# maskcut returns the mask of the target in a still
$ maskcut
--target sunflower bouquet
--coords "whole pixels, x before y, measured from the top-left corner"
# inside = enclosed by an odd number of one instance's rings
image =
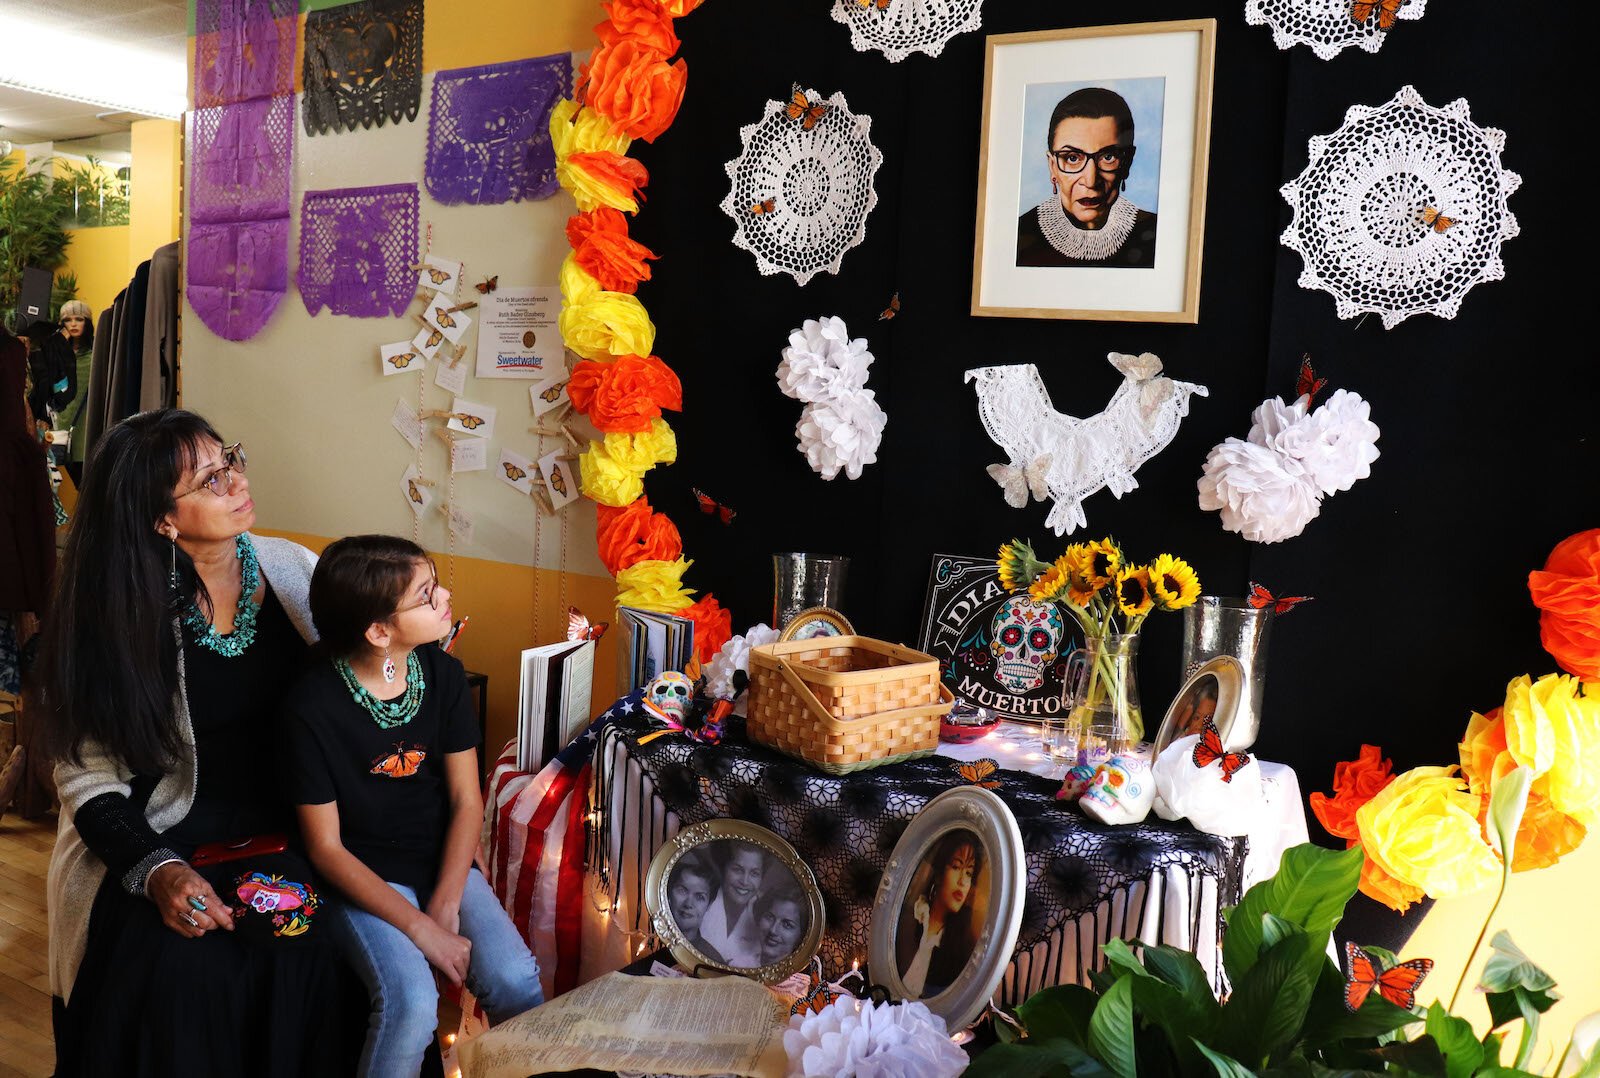
[[[1095,713],[1112,712],[1119,740],[1136,741],[1143,735],[1142,716],[1132,678],[1132,651],[1139,631],[1152,612],[1179,610],[1194,604],[1202,589],[1195,570],[1181,558],[1163,553],[1145,564],[1130,563],[1117,540],[1107,537],[1098,541],[1072,544],[1052,562],[1040,561],[1028,542],[1015,538],[1000,547],[996,562],[1001,585],[1011,593],[1024,592],[1037,604],[1055,603],[1067,610],[1081,625],[1093,664],[1083,691],[1076,695],[1069,723],[1085,730],[1093,729]]]

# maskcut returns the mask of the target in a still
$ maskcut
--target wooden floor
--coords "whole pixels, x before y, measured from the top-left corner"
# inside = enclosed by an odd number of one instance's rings
[[[54,815],[35,821],[24,821],[11,812],[0,817],[0,1078],[39,1078],[53,1074],[55,1057],[51,1031],[51,1010],[47,967],[46,872],[57,828]]]

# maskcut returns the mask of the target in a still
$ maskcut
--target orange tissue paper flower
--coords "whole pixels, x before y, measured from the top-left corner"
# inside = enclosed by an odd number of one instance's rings
[[[1545,781],[1541,779],[1534,783],[1517,834],[1512,869],[1516,873],[1550,866],[1575,849],[1585,840],[1587,828],[1581,822],[1555,808],[1544,789]],[[1486,821],[1488,800],[1486,797],[1484,817]]]
[[[610,360],[600,359],[581,360],[574,368],[566,389],[575,410],[587,416],[599,431],[609,433],[638,433],[648,430],[664,409],[682,410],[682,389],[678,376],[656,356],[643,357],[625,354]]]
[[[621,131],[632,137],[652,141],[670,127],[681,104],[686,89],[687,65],[681,59],[670,64],[658,53],[628,37],[596,49],[580,76],[584,103],[612,121],[614,131]]]
[[[1529,573],[1529,587],[1534,602],[1541,612],[1540,626],[1542,644],[1562,669],[1587,681],[1600,681],[1600,529],[1591,529],[1566,538],[1553,549],[1543,570]]]
[[[702,0],[660,0],[662,10],[672,17],[680,17],[696,9],[700,4]]]
[[[595,27],[595,32],[603,45],[613,45],[620,41],[628,40],[665,58],[677,53],[680,42],[672,27],[672,15],[656,0],[610,0],[602,5],[609,18]]]
[[[1330,834],[1347,840],[1353,845],[1360,838],[1355,816],[1357,811],[1388,784],[1393,777],[1392,760],[1383,758],[1380,747],[1364,744],[1357,759],[1335,763],[1333,780],[1334,796],[1330,798],[1319,791],[1310,794],[1309,801],[1312,811],[1322,825]]]
[[[557,170],[574,174],[574,194],[581,209],[608,206],[635,212],[649,178],[647,168],[637,160],[612,151],[573,152]],[[576,197],[582,192],[589,197]]]
[[[731,638],[731,612],[721,607],[714,595],[708,593],[691,605],[675,612],[678,616],[690,618],[693,622],[696,656],[702,664],[708,664]]]
[[[1421,888],[1404,882],[1391,875],[1369,856],[1364,859],[1358,887],[1360,891],[1377,901],[1403,914],[1413,904],[1421,901],[1426,896]]]
[[[568,220],[566,234],[577,264],[606,290],[630,293],[635,292],[640,281],[651,279],[651,270],[645,261],[658,258],[650,249],[629,237],[626,217],[615,208],[601,206],[590,212],[575,215]]]
[[[653,560],[673,562],[682,554],[681,537],[674,523],[665,515],[652,510],[646,498],[642,497],[622,507],[599,505],[597,509],[597,542],[602,563],[612,576],[640,561]]]

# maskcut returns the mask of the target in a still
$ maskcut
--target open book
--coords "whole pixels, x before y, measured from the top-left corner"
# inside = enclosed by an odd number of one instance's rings
[[[621,679],[624,693],[640,687],[665,671],[684,671],[694,653],[694,625],[691,619],[677,615],[619,606],[618,611],[622,626],[629,634],[628,647],[621,652]]]
[[[518,770],[530,773],[537,772],[588,725],[590,717],[595,642],[591,641],[562,641],[521,651],[518,723]]]

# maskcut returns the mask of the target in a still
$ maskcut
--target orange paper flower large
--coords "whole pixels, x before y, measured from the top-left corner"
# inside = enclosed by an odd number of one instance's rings
[[[603,290],[634,293],[640,281],[650,279],[651,271],[645,260],[658,258],[648,248],[629,237],[626,217],[616,209],[602,206],[590,212],[569,217],[566,234],[577,265],[595,279]]]
[[[1543,782],[1535,782],[1518,829],[1512,867],[1514,873],[1551,866],[1579,846],[1586,836],[1586,827],[1579,821],[1557,810],[1541,787]]]
[[[702,0],[660,0],[661,7],[669,16],[680,17],[696,9],[700,4]]]
[[[1534,603],[1541,611],[1541,642],[1562,669],[1587,681],[1600,681],[1600,529],[1592,529],[1574,535],[1559,543],[1552,552],[1543,570],[1529,573],[1529,587]]]
[[[621,131],[632,137],[652,141],[670,126],[681,104],[686,88],[687,66],[682,59],[670,64],[657,52],[628,37],[596,49],[581,75],[583,102],[613,122],[613,131]]]
[[[587,416],[599,431],[610,433],[638,433],[648,430],[664,409],[682,410],[682,388],[677,375],[656,356],[621,355],[611,360],[582,360],[574,368],[567,387],[568,394],[576,411]]]
[[[714,595],[708,593],[691,605],[675,612],[680,616],[690,618],[694,623],[694,635],[696,655],[702,664],[708,664],[731,638],[731,613],[721,607]]]
[[[603,45],[613,45],[624,40],[630,41],[665,58],[677,53],[680,42],[672,27],[672,15],[656,0],[610,0],[602,5],[608,15],[608,20],[597,25],[595,31]]]
[[[637,562],[646,560],[675,561],[682,553],[681,537],[674,523],[665,515],[652,510],[646,498],[641,497],[623,507],[597,506],[597,542],[602,563],[613,576]]]
[[[1357,811],[1388,784],[1393,776],[1392,761],[1383,758],[1380,747],[1364,744],[1356,760],[1336,762],[1333,779],[1334,796],[1330,798],[1319,791],[1310,794],[1309,803],[1313,813],[1330,834],[1345,839],[1352,845],[1360,839],[1356,820]]]
[[[1403,914],[1413,904],[1421,901],[1426,896],[1421,888],[1404,882],[1391,875],[1371,858],[1367,857],[1363,863],[1358,890],[1375,900]]]
[[[636,213],[638,201],[643,198],[642,190],[649,182],[648,170],[641,163],[627,156],[611,151],[573,152],[559,168],[578,173],[587,185],[605,188],[589,201],[591,205],[613,205]],[[578,199],[580,207],[585,205],[586,199]]]

